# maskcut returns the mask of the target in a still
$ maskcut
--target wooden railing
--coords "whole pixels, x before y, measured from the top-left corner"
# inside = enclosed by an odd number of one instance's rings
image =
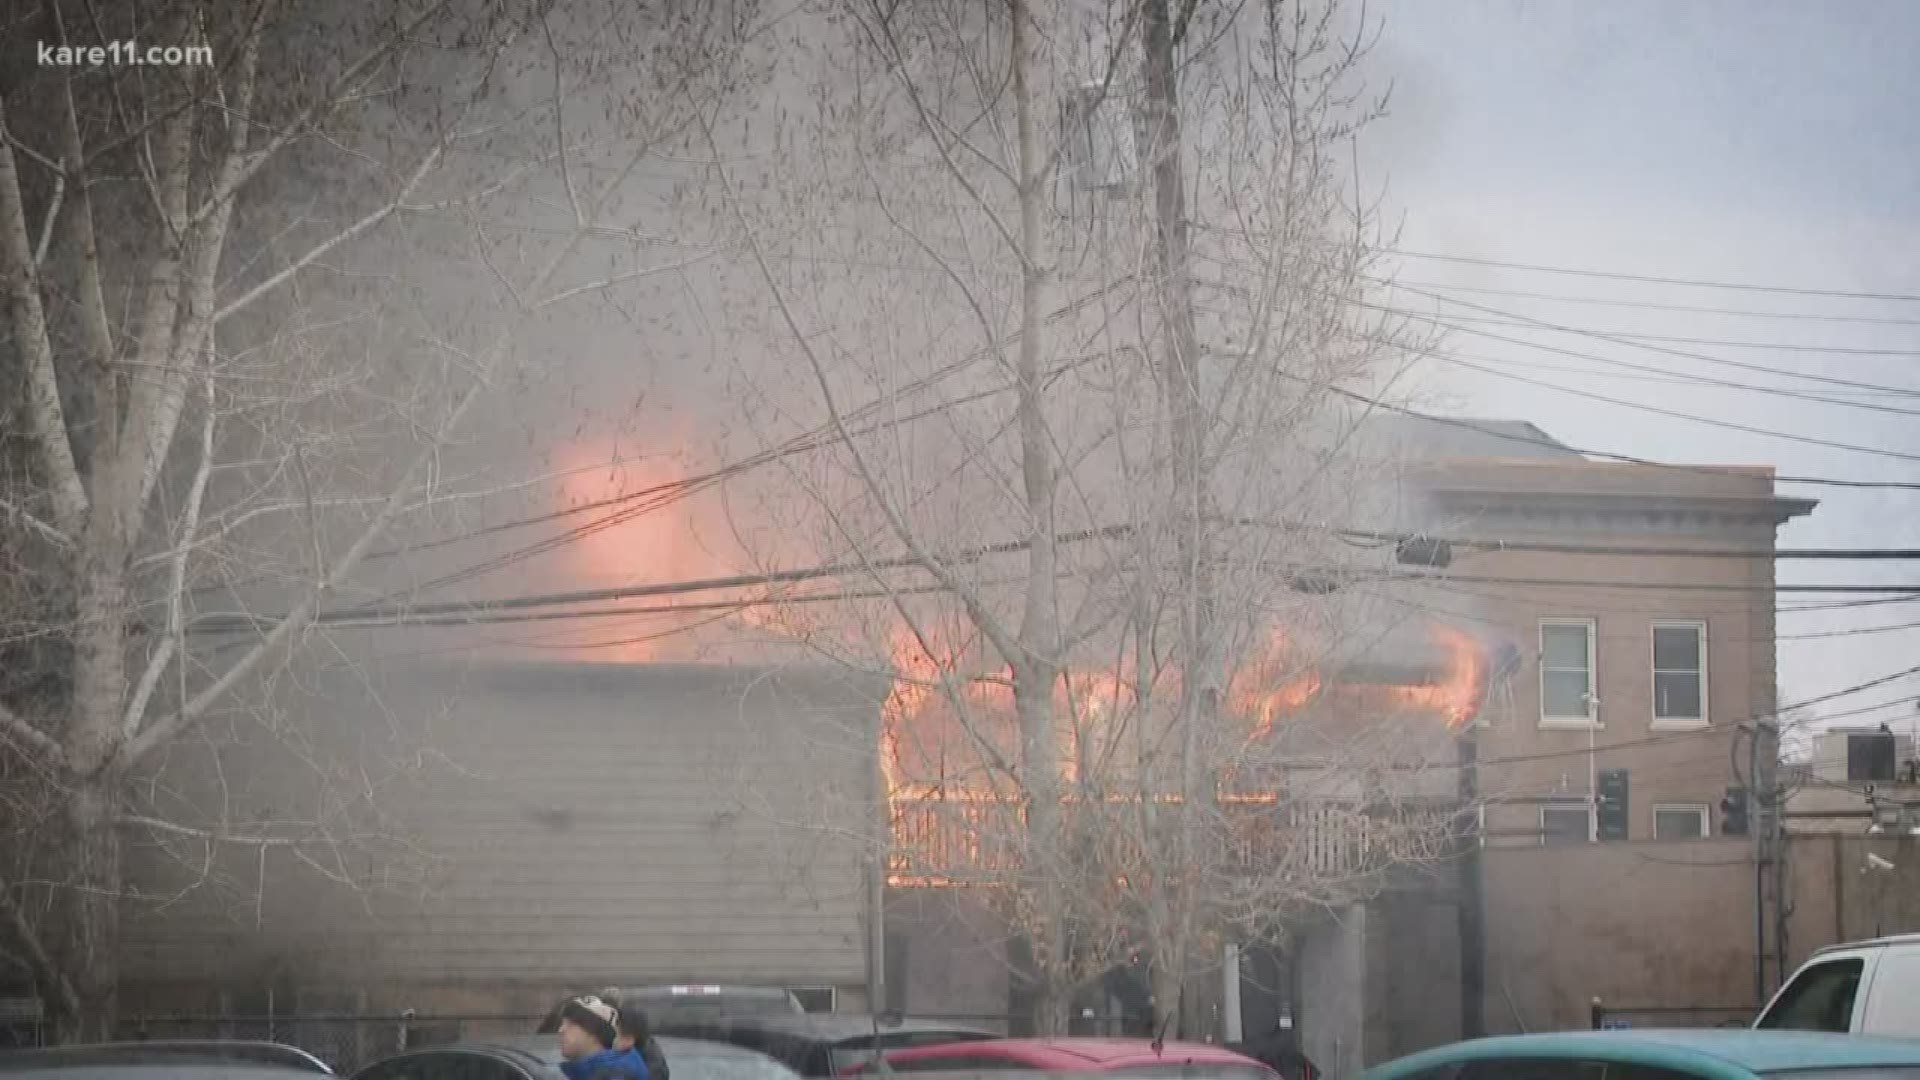
[[[1282,862],[1299,873],[1324,878],[1356,875],[1389,863],[1427,860],[1439,854],[1453,818],[1451,809],[1427,806],[1381,808],[1340,801],[1243,800],[1218,804],[1216,817],[1210,807],[1207,841],[1223,845],[1223,866],[1254,874]],[[890,877],[896,885],[966,885],[999,882],[1020,866],[1024,823],[1018,806],[990,799],[898,798],[891,805]],[[1096,842],[1114,866],[1132,865],[1144,843],[1137,827],[1114,816],[1109,829],[1092,822]]]

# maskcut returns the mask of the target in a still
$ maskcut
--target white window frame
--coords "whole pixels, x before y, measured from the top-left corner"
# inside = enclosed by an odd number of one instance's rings
[[[1659,833],[1658,821],[1662,813],[1698,812],[1701,828],[1699,839],[1709,839],[1713,836],[1711,808],[1705,804],[1685,803],[1655,803],[1652,808],[1652,815],[1650,835],[1656,840],[1663,839]]]
[[[1583,811],[1588,819],[1583,843],[1593,843],[1596,839],[1596,807],[1592,800],[1574,801],[1568,800],[1544,803],[1538,809],[1538,816],[1540,831],[1540,847],[1557,846],[1549,843],[1546,824],[1547,815],[1550,810],[1574,810]],[[1574,844],[1556,845],[1574,847]]]
[[[1710,727],[1708,625],[1705,619],[1660,619],[1653,622],[1649,640],[1649,672],[1651,728],[1656,731],[1697,730]],[[1689,629],[1698,632],[1698,646],[1701,715],[1697,718],[1663,718],[1659,716],[1657,652],[1657,632],[1663,629]]]
[[[1562,729],[1581,730],[1605,728],[1600,720],[1598,694],[1598,624],[1595,618],[1567,617],[1547,617],[1539,620],[1537,645],[1539,660],[1539,727],[1545,729]],[[1581,628],[1586,632],[1587,650],[1588,713],[1586,717],[1556,716],[1548,714],[1547,675],[1548,671],[1545,638],[1549,628]]]

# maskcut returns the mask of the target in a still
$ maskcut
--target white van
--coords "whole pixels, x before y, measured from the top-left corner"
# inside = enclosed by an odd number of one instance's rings
[[[1920,933],[1832,946],[1816,952],[1779,990],[1756,1021],[1755,1028],[1820,1031],[1920,1038]]]

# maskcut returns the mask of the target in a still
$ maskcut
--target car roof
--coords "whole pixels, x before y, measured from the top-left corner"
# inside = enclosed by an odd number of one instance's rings
[[[291,1045],[260,1040],[181,1039],[129,1041],[32,1048],[0,1052],[0,1071],[13,1072],[39,1067],[105,1066],[118,1064],[145,1065],[177,1062],[187,1059],[214,1065],[260,1065],[289,1068],[313,1074],[331,1074],[331,1069],[315,1055]],[[140,1060],[158,1058],[165,1061]]]
[[[1858,941],[1839,943],[1823,947],[1814,952],[1815,957],[1831,953],[1859,949],[1880,948],[1897,945],[1920,944],[1920,933],[1906,933]]]
[[[1920,1041],[1798,1031],[1761,1031],[1746,1029],[1694,1029],[1685,1030],[1575,1032],[1501,1037],[1458,1043],[1391,1062],[1367,1073],[1368,1080],[1387,1080],[1444,1065],[1476,1060],[1538,1057],[1565,1058],[1589,1057],[1655,1066],[1701,1069],[1726,1075],[1740,1071],[1755,1072],[1885,1066],[1920,1066]]]
[[[1093,1064],[1112,1065],[1138,1060],[1161,1061],[1199,1060],[1218,1063],[1231,1062],[1257,1064],[1253,1059],[1219,1046],[1203,1043],[1166,1041],[1156,1050],[1151,1039],[1139,1038],[1064,1037],[1060,1038],[1020,1038],[987,1040],[982,1043],[968,1043],[969,1047],[986,1046],[1006,1049],[1013,1054],[1029,1053],[1046,1056],[1071,1055]],[[922,1057],[935,1057],[952,1047],[918,1047],[888,1052],[888,1060],[910,1061]]]
[[[50,1060],[23,1068],[7,1068],[9,1080],[72,1080],[77,1076],[86,1076],[86,1080],[291,1080],[297,1076],[314,1076],[310,1069],[250,1063],[226,1063],[222,1061],[168,1061],[164,1063],[127,1063],[120,1061],[106,1065],[76,1061],[61,1063]]]
[[[477,1040],[423,1048],[435,1051],[460,1051],[505,1052],[530,1058],[548,1065],[557,1066],[561,1060],[557,1035],[512,1036],[495,1040]],[[761,1058],[778,1063],[776,1059],[751,1049],[719,1041],[660,1035],[655,1040],[671,1066],[674,1057],[696,1057],[700,1056],[741,1059]]]
[[[830,1042],[873,1036],[877,1029],[878,1034],[936,1032],[975,1036],[992,1036],[991,1032],[934,1019],[907,1017],[896,1023],[878,1022],[870,1015],[846,1014],[799,1014],[789,1015],[740,1018],[730,1022],[735,1028],[752,1029]]]

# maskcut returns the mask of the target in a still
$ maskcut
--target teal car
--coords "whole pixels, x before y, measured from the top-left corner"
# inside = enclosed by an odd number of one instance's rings
[[[1806,1032],[1706,1029],[1702,1030],[1579,1032],[1501,1037],[1459,1043],[1412,1055],[1377,1067],[1363,1074],[1362,1080],[1920,1080],[1920,1041]]]

